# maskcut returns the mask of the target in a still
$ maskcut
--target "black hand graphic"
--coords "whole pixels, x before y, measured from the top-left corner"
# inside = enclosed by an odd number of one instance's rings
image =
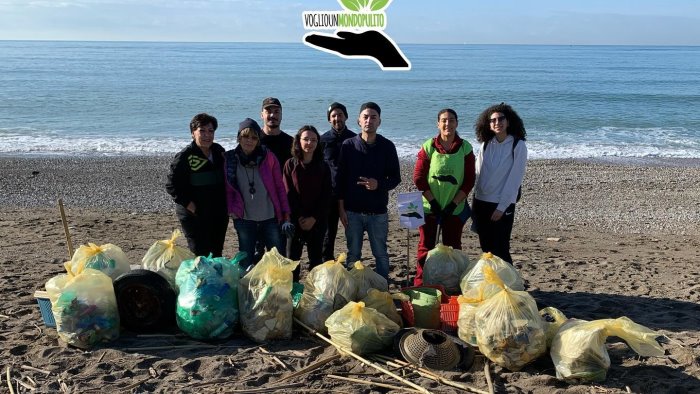
[[[356,33],[348,31],[337,31],[337,36],[312,33],[305,35],[304,40],[310,45],[328,50],[334,53],[350,57],[355,57],[366,56],[374,58],[381,64],[383,68],[402,68],[409,69],[410,65],[404,55],[392,41],[380,31],[369,30],[361,33]]]

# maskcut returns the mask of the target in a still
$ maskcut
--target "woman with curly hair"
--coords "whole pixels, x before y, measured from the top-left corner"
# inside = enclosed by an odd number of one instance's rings
[[[293,157],[286,161],[283,171],[283,179],[291,211],[291,220],[296,230],[288,235],[286,256],[293,260],[299,260],[302,254],[303,244],[307,244],[307,249],[310,269],[322,263],[322,252],[323,242],[327,226],[327,219],[331,195],[331,181],[330,170],[323,157],[323,149],[319,146],[320,136],[316,128],[310,125],[303,125],[294,138],[291,151]],[[298,265],[294,272],[294,280],[298,282],[300,275],[300,269]]]
[[[520,189],[525,174],[527,158],[526,131],[522,120],[509,104],[502,103],[488,108],[480,114],[475,124],[477,141],[481,143],[481,150],[476,159],[476,170],[477,180],[475,185],[472,212],[473,223],[479,236],[480,246],[483,252],[490,252],[512,264],[510,252],[510,239],[514,220],[515,206],[520,196]]]

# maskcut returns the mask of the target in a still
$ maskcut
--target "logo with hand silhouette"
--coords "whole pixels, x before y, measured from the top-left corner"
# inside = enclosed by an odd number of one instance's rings
[[[304,45],[348,59],[369,59],[378,64],[382,70],[411,70],[411,64],[396,43],[383,31],[386,25],[386,14],[384,10],[390,5],[393,0],[338,0],[339,4],[343,7],[343,11],[305,11],[302,16],[305,30],[314,30],[306,33],[303,38]],[[317,30],[334,30],[334,33],[324,33]]]

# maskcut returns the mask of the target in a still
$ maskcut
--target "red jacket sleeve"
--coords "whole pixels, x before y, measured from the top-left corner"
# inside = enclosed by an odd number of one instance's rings
[[[414,183],[419,191],[424,192],[430,189],[428,182],[428,177],[430,165],[430,159],[422,146],[418,154],[417,161],[414,168],[413,179]],[[473,172],[473,166],[472,169]]]

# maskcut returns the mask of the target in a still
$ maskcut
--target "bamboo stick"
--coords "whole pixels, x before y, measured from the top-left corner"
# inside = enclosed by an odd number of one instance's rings
[[[330,374],[325,376],[334,379],[346,381],[361,384],[369,385],[374,386],[396,390],[407,391],[415,393],[418,393],[419,391],[411,389],[406,388],[402,386],[393,385],[377,382],[345,377]]]
[[[52,373],[49,371],[41,369],[26,365],[22,365],[20,369],[29,370],[42,373],[46,375],[50,375]]]
[[[375,357],[386,361],[388,366],[399,367],[408,367],[423,377],[429,378],[445,385],[457,388],[479,394],[489,394],[488,392],[447,379],[426,369],[417,367],[404,361],[377,354]]]
[[[23,381],[16,379],[14,380],[20,385],[26,389],[30,390],[31,391],[35,391],[36,389],[36,387],[34,387],[28,384],[23,382]]]
[[[10,393],[11,394],[15,394],[12,386],[11,379],[11,373],[10,366],[8,366],[6,370],[6,377],[7,383]]]
[[[277,381],[280,382],[285,381],[304,374],[319,368],[324,365],[341,357],[340,353],[329,357],[312,364],[302,369],[280,379]]]
[[[285,369],[289,370],[290,369],[288,365],[286,364],[280,359],[276,356],[275,355],[271,355],[265,348],[261,346],[259,349],[263,354],[267,355],[272,357],[272,359]]]
[[[347,354],[366,365],[378,370],[423,393],[431,394],[429,391],[397,375],[380,366],[373,363],[361,357],[350,350],[334,342],[306,325],[297,318],[293,318],[295,322],[324,341],[335,347],[342,353]]]
[[[190,345],[184,345],[162,346],[145,347],[125,348],[121,349],[122,351],[127,352],[136,352],[146,350],[163,350],[180,349],[201,348],[205,348],[209,349],[214,348],[239,348],[243,346],[235,345],[215,345],[195,344]]]
[[[492,378],[490,372],[490,365],[488,360],[487,359],[484,365],[484,371],[489,391],[490,394],[494,394],[494,387]]]
[[[64,229],[64,231],[67,243],[68,256],[68,260],[71,260],[74,252],[70,234],[69,231],[66,217],[65,213],[62,199],[59,198],[58,203],[61,217]]]

